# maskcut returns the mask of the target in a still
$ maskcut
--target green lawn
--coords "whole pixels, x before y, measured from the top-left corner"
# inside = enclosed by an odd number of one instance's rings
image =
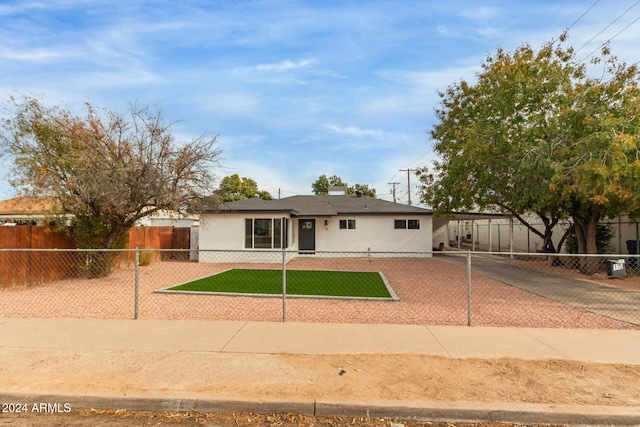
[[[313,271],[308,270],[287,270],[287,295],[375,298],[392,298],[379,272],[372,272]],[[224,293],[282,295],[282,270],[254,269],[232,269],[223,272],[189,282],[166,289],[172,291],[187,291]]]

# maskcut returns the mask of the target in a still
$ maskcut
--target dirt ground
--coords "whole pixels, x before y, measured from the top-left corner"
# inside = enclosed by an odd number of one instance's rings
[[[56,426],[73,427],[103,426],[116,427],[145,426],[211,426],[228,427],[261,426],[296,427],[319,426],[340,427],[344,426],[363,427],[415,427],[419,426],[440,427],[517,427],[521,424],[491,422],[473,423],[439,422],[353,418],[338,417],[328,418],[312,417],[295,414],[281,414],[263,415],[251,413],[219,414],[196,413],[128,411],[91,409],[89,410],[75,410],[67,414],[48,414],[39,416],[31,414],[10,419],[0,418],[0,426],[7,425],[22,427]],[[530,427],[555,427],[550,424],[526,424]]]
[[[58,426],[71,427],[105,426],[114,427],[147,426],[211,426],[228,427],[261,426],[296,427],[319,426],[340,427],[344,426],[363,427],[415,427],[419,426],[440,427],[517,427],[523,425],[510,423],[485,422],[477,423],[437,422],[336,417],[332,418],[309,417],[297,414],[265,415],[249,413],[223,414],[159,412],[102,410],[75,410],[67,414],[48,414],[36,417],[32,414],[7,420],[0,416],[0,426],[5,425],[20,427]],[[555,427],[550,424],[526,424],[530,427]]]
[[[437,356],[381,354],[357,355],[283,355],[262,355],[240,376],[219,374],[215,382],[208,385],[211,395],[223,399],[298,401],[313,399],[340,402],[372,402],[383,401],[388,405],[436,401],[518,403],[531,403],[558,405],[593,405],[631,407],[640,406],[640,365],[611,365],[552,360],[534,361],[510,359],[453,359]],[[83,426],[174,425],[239,426],[262,425],[299,426],[393,426],[392,422],[406,427],[422,425],[439,426],[506,426],[515,424],[486,423],[468,424],[344,418],[323,419],[296,415],[275,415],[200,413],[168,413],[129,411],[125,408],[82,409],[73,407],[69,413],[0,413],[0,426]],[[92,378],[85,378],[83,386],[68,379],[70,387],[81,394],[91,391]],[[144,390],[137,390],[138,396],[147,397]],[[248,363],[239,354],[238,364]],[[175,391],[180,385],[167,385]],[[129,389],[130,395],[137,392]],[[125,390],[127,380],[123,379]],[[115,393],[123,390],[110,390]]]

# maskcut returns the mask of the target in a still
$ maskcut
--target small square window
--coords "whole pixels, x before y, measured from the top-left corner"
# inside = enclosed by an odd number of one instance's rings
[[[420,229],[420,220],[416,219],[412,220],[408,220],[408,229],[413,229],[415,230]]]
[[[405,220],[394,220],[394,229],[406,229],[407,227],[407,221]]]

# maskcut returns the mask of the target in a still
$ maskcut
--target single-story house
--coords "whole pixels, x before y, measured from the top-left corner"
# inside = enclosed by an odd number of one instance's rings
[[[254,198],[225,203],[214,211],[201,214],[199,235],[200,262],[219,261],[215,254],[201,251],[235,251],[234,260],[262,262],[273,261],[282,257],[274,251],[284,249],[295,254],[322,256],[361,256],[365,253],[385,252],[399,254],[413,252],[429,256],[433,248],[433,213],[427,209],[390,202],[358,194],[350,195],[344,193],[324,195],[303,195],[268,201]]]
[[[46,212],[51,212],[52,204],[50,199],[41,199],[37,200],[24,196],[0,201],[0,225],[39,225],[39,227],[48,223]]]
[[[178,228],[187,228],[198,223],[199,220],[198,215],[193,214],[189,214],[168,210],[159,210],[136,221],[136,226],[172,226]]]
[[[40,226],[47,225],[51,218],[52,200],[47,198],[37,199],[25,196],[0,201],[0,225],[36,225]],[[135,226],[162,226],[189,227],[198,221],[198,215],[185,214],[178,212],[166,210],[160,210],[138,220]]]

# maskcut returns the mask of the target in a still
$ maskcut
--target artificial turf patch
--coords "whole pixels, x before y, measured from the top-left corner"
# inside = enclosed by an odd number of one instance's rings
[[[286,291],[288,295],[372,298],[392,298],[380,273],[374,272],[313,271],[309,270],[286,270]],[[246,294],[273,295],[282,295],[282,270],[258,269],[232,269],[166,289],[170,291],[181,291]]]

